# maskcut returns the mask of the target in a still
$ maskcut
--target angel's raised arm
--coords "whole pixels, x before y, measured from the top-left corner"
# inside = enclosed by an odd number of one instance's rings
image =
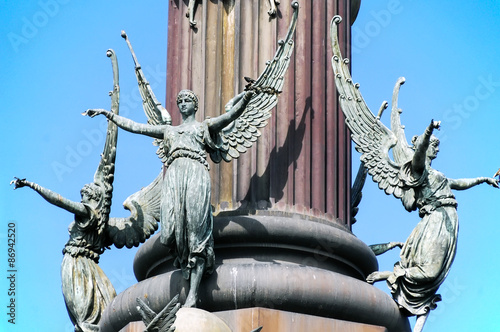
[[[208,120],[208,126],[210,130],[217,132],[221,130],[228,125],[242,114],[251,98],[256,93],[253,91],[247,91],[241,93],[230,100],[226,106],[226,113],[223,114],[215,118]]]
[[[101,109],[88,109],[83,115],[94,117],[97,115],[102,114],[106,116],[106,118],[115,123],[119,127],[130,132],[144,135],[149,136],[155,138],[162,139],[164,135],[165,125],[157,125],[143,124],[135,122],[127,118],[118,115],[108,111]]]
[[[426,166],[427,150],[429,146],[431,137],[434,129],[438,129],[441,122],[432,120],[430,124],[426,129],[421,139],[420,136],[415,143],[415,152],[412,161],[412,171],[418,174],[422,174]]]
[[[54,205],[64,209],[73,214],[83,216],[88,216],[88,211],[82,203],[78,202],[74,202],[70,200],[65,198],[58,194],[35,183],[22,179],[16,178],[10,183],[15,185],[14,189],[20,188],[26,186],[31,188],[42,196],[45,200]]]

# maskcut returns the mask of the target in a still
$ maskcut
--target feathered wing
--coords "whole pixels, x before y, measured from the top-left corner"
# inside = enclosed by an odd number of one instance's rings
[[[363,189],[367,174],[367,170],[365,166],[361,163],[358,170],[354,183],[351,189],[351,224],[353,224],[357,221],[355,217],[359,209],[358,207],[361,201],[362,197],[362,189]]]
[[[132,55],[135,66],[135,71],[138,83],[140,94],[143,101],[143,108],[148,120],[148,124],[157,125],[171,125],[171,117],[167,110],[159,102],[151,88],[150,84],[147,80],[138,61],[134,51],[126,33],[122,30],[121,35],[126,41]],[[165,159],[165,153],[162,145],[163,143],[161,139],[155,139],[153,144],[159,147],[156,153],[163,162]]]
[[[124,203],[124,208],[130,211],[131,215],[126,218],[110,218],[106,226],[107,240],[106,246],[113,244],[118,248],[125,246],[129,248],[136,246],[148,239],[158,228],[158,223],[160,219],[161,187],[163,172],[160,172],[156,179],[148,186],[133,194],[126,199]]]
[[[109,217],[113,187],[115,161],[116,157],[116,149],[118,128],[117,125],[110,121],[108,121],[106,139],[100,162],[94,176],[94,183],[102,189],[102,198],[97,209],[100,218],[105,222],[100,224],[104,226]],[[107,56],[111,59],[113,72],[113,90],[110,94],[112,103],[111,106],[111,111],[115,114],[119,114],[119,86],[118,65],[116,55],[113,50],[109,49],[107,52]]]
[[[175,327],[173,325],[176,319],[176,314],[180,308],[180,304],[178,301],[179,295],[176,295],[159,314],[158,314],[156,318],[158,322],[157,324],[159,332],[170,332],[175,330]]]
[[[396,138],[396,144],[393,148],[393,155],[395,162],[401,165],[407,162],[412,159],[414,152],[408,143],[404,131],[404,127],[401,123],[400,118],[400,114],[402,113],[402,109],[398,108],[398,100],[399,92],[401,85],[405,83],[405,78],[401,77],[397,81],[393,91],[392,105],[391,118],[391,131],[395,134]]]
[[[146,331],[171,332],[175,330],[174,324],[176,319],[176,314],[180,308],[180,304],[178,302],[179,295],[176,295],[165,307],[160,313],[156,314],[153,310],[149,308],[147,304],[139,298],[136,299],[137,303],[137,309],[141,316],[143,321],[146,326],[145,332]]]
[[[332,63],[336,85],[339,95],[340,106],[345,116],[345,121],[351,132],[351,137],[355,144],[356,150],[361,153],[360,159],[375,182],[377,182],[380,189],[384,190],[386,194],[393,195],[398,198],[402,198],[404,193],[403,184],[398,175],[402,166],[392,161],[389,157],[389,151],[397,142],[397,138],[379,119],[375,117],[368,107],[359,91],[359,84],[353,84],[348,65],[348,59],[343,59],[340,50],[337,34],[337,25],[341,20],[340,16],[336,16],[332,19],[330,31],[333,52]]]
[[[142,320],[147,327],[156,316],[156,313],[151,309],[149,307],[144,301],[139,298],[136,298],[137,306],[137,310],[141,316]]]
[[[241,116],[220,132],[217,138],[216,147],[210,153],[211,159],[217,163],[223,160],[229,162],[234,158],[238,158],[240,154],[246,152],[253,144],[261,134],[259,129],[267,125],[267,120],[271,115],[271,110],[276,106],[279,93],[281,93],[284,82],[284,77],[289,64],[294,45],[292,38],[296,27],[298,12],[298,4],[295,0],[292,4],[294,11],[289,29],[285,39],[279,41],[279,47],[273,59],[267,62],[264,70],[257,79],[249,84],[246,88],[246,90],[252,89],[256,92],[250,100]],[[225,106],[226,110],[232,107],[233,99]]]

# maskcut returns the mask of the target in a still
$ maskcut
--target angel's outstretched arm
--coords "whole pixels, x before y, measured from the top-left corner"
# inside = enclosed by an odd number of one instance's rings
[[[74,202],[70,200],[65,198],[58,194],[35,183],[22,179],[15,178],[11,183],[15,185],[15,189],[26,186],[31,188],[41,195],[45,200],[54,205],[64,209],[71,213],[82,216],[88,216],[88,211],[82,203],[78,202]]]
[[[417,140],[415,152],[412,161],[412,171],[417,174],[422,174],[426,166],[427,150],[429,146],[431,137],[434,129],[438,129],[441,122],[432,120],[430,124],[426,129],[423,135],[423,140]]]
[[[232,99],[227,105],[233,105],[226,113],[219,116],[208,121],[208,125],[210,130],[217,132],[221,130],[228,125],[242,114],[251,98],[256,93],[253,91],[248,91],[241,93]]]
[[[165,126],[159,125],[155,125],[143,124],[135,122],[127,118],[117,115],[112,112],[107,111],[102,109],[90,109],[82,114],[92,117],[101,114],[105,115],[109,120],[113,122],[119,127],[130,132],[144,135],[149,136],[155,138],[162,139],[164,131]]]
[[[497,180],[493,178],[483,177],[477,177],[479,178],[465,179],[448,179],[451,189],[458,190],[463,190],[468,189],[479,184],[486,183],[494,187],[499,188],[499,185]]]

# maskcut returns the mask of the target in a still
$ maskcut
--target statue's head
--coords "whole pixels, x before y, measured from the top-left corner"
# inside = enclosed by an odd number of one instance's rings
[[[98,202],[101,196],[102,196],[100,188],[94,183],[89,183],[91,184],[86,184],[80,191],[82,199],[82,202],[87,202],[94,201]]]
[[[183,113],[187,112],[194,109],[194,113],[196,113],[198,109],[198,98],[194,92],[190,90],[184,89],[186,90],[181,90],[177,96],[177,104],[181,113]]]
[[[436,136],[432,135],[431,136],[429,142],[429,147],[427,150],[426,154],[431,160],[436,158],[437,154],[439,151],[439,146],[440,142],[438,138]],[[424,136],[425,135],[421,135],[419,136],[415,136],[412,138],[413,150],[415,150],[418,143],[422,141]]]

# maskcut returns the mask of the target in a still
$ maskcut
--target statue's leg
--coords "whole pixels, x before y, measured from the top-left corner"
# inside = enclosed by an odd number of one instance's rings
[[[205,259],[199,257],[195,257],[196,262],[194,267],[191,269],[190,276],[190,287],[188,295],[185,302],[184,307],[195,307],[198,299],[198,292],[201,280],[203,275],[205,271]]]
[[[428,312],[422,315],[417,316],[416,323],[413,331],[416,332],[420,332],[422,331],[427,318],[428,318],[430,311],[428,311]]]

